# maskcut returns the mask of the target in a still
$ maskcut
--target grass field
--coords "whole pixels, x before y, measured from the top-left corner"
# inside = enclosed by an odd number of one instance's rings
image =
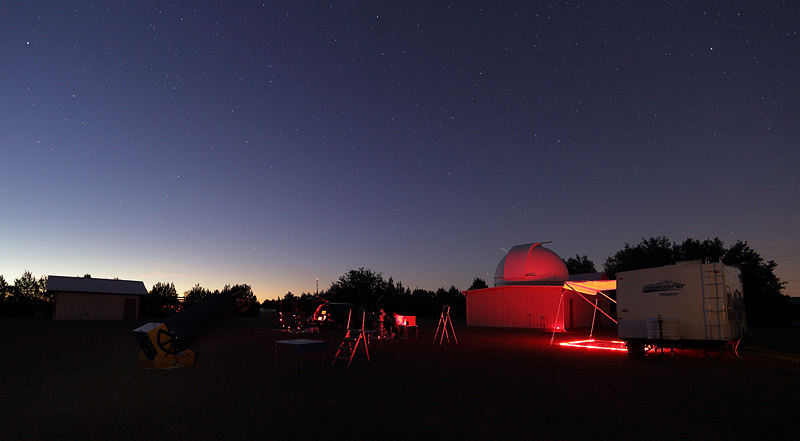
[[[513,440],[652,439],[791,439],[796,429],[797,393],[800,389],[800,371],[797,330],[752,330],[744,340],[740,358],[731,353],[713,362],[697,350],[637,361],[627,359],[623,352],[589,350],[550,345],[551,334],[534,330],[467,328],[455,321],[458,343],[431,344],[437,319],[421,320],[418,339],[370,344],[371,362],[361,352],[349,368],[329,365],[342,331],[300,335],[276,331],[273,318],[231,318],[191,345],[197,356],[196,365],[177,369],[149,370],[137,365],[138,346],[131,331],[147,321],[104,321],[0,320],[0,377],[1,381],[0,438],[11,440],[64,440],[71,439],[116,440],[227,440],[238,439],[291,440],[388,440],[469,439]],[[274,341],[293,338],[316,338],[330,341],[322,371],[316,354],[306,357],[297,377],[293,365],[281,355],[276,374]],[[588,330],[556,334],[556,342],[586,337]]]

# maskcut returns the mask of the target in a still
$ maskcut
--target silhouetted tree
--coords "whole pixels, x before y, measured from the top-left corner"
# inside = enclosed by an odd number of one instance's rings
[[[681,244],[674,247],[675,253],[675,260],[679,261],[700,260],[704,262],[717,262],[722,260],[727,251],[721,239],[717,238],[711,239],[707,239],[702,242],[696,239],[688,238]]]
[[[475,278],[472,283],[468,290],[472,290],[488,288],[487,282],[480,278]]]
[[[0,302],[4,302],[9,294],[11,289],[9,285],[3,276],[4,275],[0,275]]]
[[[290,291],[285,294],[283,298],[278,301],[278,307],[277,305],[278,312],[287,313],[291,313],[296,311],[300,309],[299,302],[298,304],[299,298]]]
[[[192,288],[184,293],[183,307],[189,307],[197,304],[209,298],[215,294],[210,291],[211,290],[201,287],[199,283]]]
[[[437,315],[440,315],[442,308],[446,305],[450,305],[450,315],[454,318],[464,318],[466,315],[466,298],[462,292],[453,286],[451,286],[448,290],[444,290],[444,288],[440,288],[436,293],[436,311],[432,311]]]
[[[362,267],[357,270],[351,270],[336,281],[332,283],[326,294],[326,298],[331,301],[353,303],[363,306],[367,308],[371,308],[376,305],[383,295],[391,295],[391,287],[381,274]]]
[[[786,325],[793,319],[788,296],[783,294],[786,283],[781,281],[773,272],[777,265],[774,261],[766,261],[745,242],[738,241],[727,250],[722,258],[723,263],[739,268],[742,275],[743,293],[748,323],[755,325]]]
[[[0,317],[12,316],[13,305],[12,304],[13,298],[11,292],[13,288],[10,286],[2,275],[0,275]]]
[[[412,291],[411,297],[412,313],[408,313],[407,315],[430,316],[438,315],[441,310],[436,307],[435,296],[435,292],[418,288]]]
[[[46,286],[47,280],[43,277],[37,280],[29,271],[25,271],[21,277],[15,280],[14,285],[14,295],[21,301],[38,303],[50,301],[50,296],[47,292]]]
[[[180,307],[180,303],[174,283],[159,282],[154,284],[150,291],[147,299],[148,305],[148,315],[160,316],[169,315],[177,311]]]
[[[14,286],[9,286],[3,278],[3,315],[15,317],[23,317],[32,315],[34,311],[41,311],[46,314],[52,310],[52,299],[50,293],[47,292],[47,279],[43,277],[36,279],[29,271],[25,271],[22,276],[14,281]]]
[[[395,284],[391,277],[388,282],[387,292],[383,299],[378,305],[378,309],[384,309],[384,311],[398,313],[404,315],[413,315],[413,308],[411,300],[411,290],[403,286],[403,284],[399,281]]]
[[[567,267],[569,274],[576,274],[595,273],[597,272],[594,264],[586,255],[580,256],[576,255],[575,259],[571,257],[564,261]]]
[[[273,309],[277,311],[279,310],[279,307],[280,299],[266,299],[261,303],[260,307],[264,309]]]
[[[663,266],[675,263],[675,245],[665,237],[656,237],[648,239],[643,238],[641,243],[633,247],[626,243],[623,249],[617,252],[614,256],[607,258],[604,267],[606,275],[610,278],[615,278],[616,273],[626,271]]]
[[[257,299],[250,286],[246,284],[240,284],[232,286],[227,285],[222,289],[222,294],[226,294],[234,296],[237,298],[237,303],[239,306],[239,312],[241,315],[252,316],[258,315],[260,307],[260,304]]]

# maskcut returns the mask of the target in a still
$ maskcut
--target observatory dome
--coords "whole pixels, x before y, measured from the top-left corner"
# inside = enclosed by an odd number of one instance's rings
[[[494,285],[499,286],[517,284],[553,284],[562,283],[569,279],[568,270],[563,260],[554,252],[543,247],[541,242],[514,246],[501,260],[497,266],[494,278]]]

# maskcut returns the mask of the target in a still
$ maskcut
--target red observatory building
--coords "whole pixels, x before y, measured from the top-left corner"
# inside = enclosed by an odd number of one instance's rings
[[[551,330],[560,330],[591,326],[593,321],[597,324],[611,324],[609,315],[611,300],[601,292],[616,289],[616,281],[607,280],[604,274],[582,274],[570,276],[564,262],[555,252],[543,247],[541,242],[514,246],[500,261],[494,274],[494,287],[466,291],[467,326],[531,328]]]

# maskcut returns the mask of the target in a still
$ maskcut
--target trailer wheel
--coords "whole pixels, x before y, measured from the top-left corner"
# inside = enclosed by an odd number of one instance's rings
[[[627,355],[628,359],[640,360],[645,358],[645,353],[644,342],[640,340],[627,340]]]

